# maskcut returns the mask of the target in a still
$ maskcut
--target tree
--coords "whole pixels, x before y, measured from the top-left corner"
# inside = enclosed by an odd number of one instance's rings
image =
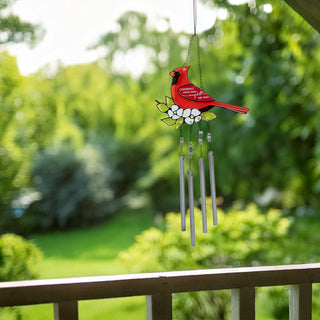
[[[320,41],[317,33],[299,16],[283,2],[271,1],[258,1],[238,6],[232,5],[226,1],[214,1],[215,5],[228,9],[228,20],[218,21],[212,29],[206,32],[207,41],[212,40],[210,52],[221,50],[216,46],[221,45],[226,59],[237,62],[230,79],[236,83],[241,81],[241,89],[236,93],[242,102],[251,108],[248,115],[238,120],[238,125],[231,127],[226,125],[225,130],[221,130],[221,135],[228,138],[221,139],[228,156],[237,160],[232,163],[227,175],[225,170],[218,180],[227,180],[229,187],[224,186],[224,193],[237,198],[252,199],[269,189],[274,189],[273,203],[289,208],[295,208],[299,206],[316,206],[319,193],[319,132],[317,128],[320,114],[320,98],[318,90],[314,90],[319,86],[319,59]],[[227,38],[233,38],[239,49],[233,51],[234,45]],[[222,137],[218,132],[217,140]]]
[[[25,132],[22,128],[16,125],[23,119],[25,115],[22,111],[23,107],[23,97],[22,93],[25,82],[17,67],[15,58],[11,57],[5,52],[0,52],[0,103],[1,107],[0,128],[1,135],[0,138],[0,225],[3,225],[10,203],[18,190],[26,185],[26,169],[28,165],[28,153],[24,153],[19,146],[23,139]],[[10,13],[8,15],[8,10],[15,1],[9,0],[0,0],[0,46],[6,44],[12,43],[25,42],[30,45],[34,45],[37,39],[38,41],[43,33],[39,25],[35,25],[23,21],[18,17]]]
[[[34,45],[36,41],[40,39],[44,32],[40,25],[36,25],[23,21],[17,16],[11,13],[7,14],[9,7],[17,0],[0,0],[0,31],[1,35],[0,40],[0,45],[11,43],[15,43],[24,42],[30,45]]]

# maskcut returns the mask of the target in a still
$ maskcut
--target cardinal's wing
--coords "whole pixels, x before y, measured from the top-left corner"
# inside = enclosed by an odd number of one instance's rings
[[[216,100],[214,99],[204,91],[192,84],[186,84],[188,85],[184,85],[178,88],[178,91],[179,95],[186,99],[193,101],[200,102],[211,102]]]

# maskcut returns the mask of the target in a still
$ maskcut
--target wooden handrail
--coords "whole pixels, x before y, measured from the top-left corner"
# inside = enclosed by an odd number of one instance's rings
[[[314,28],[319,32],[320,32],[320,10],[319,1],[317,0],[285,0],[285,1]]]
[[[0,307],[49,303],[60,304],[61,308],[68,302],[75,307],[78,300],[86,300],[145,295],[152,297],[147,299],[151,315],[149,319],[156,319],[152,312],[157,313],[157,305],[166,305],[171,309],[171,293],[212,290],[233,289],[233,310],[238,309],[240,314],[242,304],[249,304],[251,308],[250,314],[254,313],[254,287],[289,285],[297,285],[292,287],[291,304],[298,305],[298,310],[292,311],[292,317],[301,312],[299,305],[305,305],[296,301],[302,301],[302,296],[299,292],[310,293],[312,288],[311,284],[320,282],[320,263],[313,264],[293,265],[258,267],[214,269],[186,271],[180,271],[123,275],[76,278],[6,282],[0,283]],[[233,317],[233,319],[254,319],[241,317]],[[164,311],[163,306],[159,309]]]

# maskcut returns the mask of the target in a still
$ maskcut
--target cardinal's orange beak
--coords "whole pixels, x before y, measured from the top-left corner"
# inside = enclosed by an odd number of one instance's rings
[[[175,72],[173,71],[169,73],[173,78],[175,76]]]

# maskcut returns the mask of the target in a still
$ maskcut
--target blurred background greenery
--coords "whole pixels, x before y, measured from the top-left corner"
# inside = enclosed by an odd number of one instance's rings
[[[0,52],[0,230],[0,275],[2,281],[35,278],[50,278],[152,271],[313,262],[318,261],[320,239],[317,231],[319,227],[320,159],[320,67],[320,35],[282,1],[250,1],[241,5],[233,5],[224,0],[205,0],[208,4],[224,11],[226,16],[200,35],[201,59],[205,89],[220,101],[250,107],[248,115],[235,114],[224,110],[214,110],[217,116],[213,126],[217,193],[220,205],[220,224],[203,236],[199,229],[196,248],[190,248],[188,236],[179,231],[179,215],[170,212],[178,211],[178,169],[179,133],[163,124],[154,101],[170,94],[170,71],[185,61],[189,39],[189,34],[175,32],[169,27],[164,31],[152,26],[145,14],[129,11],[118,19],[118,31],[104,34],[94,46],[106,48],[106,57],[93,63],[58,68],[55,72],[45,67],[28,77],[20,74],[15,58],[2,48]],[[175,295],[175,319],[228,319],[229,292]],[[143,298],[79,304],[83,319],[104,319],[107,314],[110,319],[140,319],[145,317]],[[0,46],[12,42],[26,42],[32,45],[41,39],[42,27],[23,22],[16,16],[2,14],[11,1],[0,1]],[[258,291],[259,319],[287,319],[287,288]],[[140,48],[145,50],[148,67],[141,75],[134,77],[124,70],[115,67],[117,58]],[[50,305],[1,310],[6,319],[50,319]],[[196,52],[192,50],[190,78],[197,80]],[[17,271],[9,268],[20,265],[13,259],[19,259],[27,264]],[[319,318],[319,306],[315,305],[314,316]],[[7,238],[9,232],[21,235]]]

